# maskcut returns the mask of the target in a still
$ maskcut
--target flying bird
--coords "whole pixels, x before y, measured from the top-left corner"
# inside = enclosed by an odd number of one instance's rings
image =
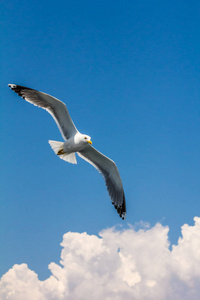
[[[70,116],[67,108],[65,104],[59,100],[45,93],[26,87],[14,84],[9,84],[9,87],[20,96],[27,101],[35,105],[44,109],[52,115],[63,137],[64,142],[52,141],[50,139],[49,144],[57,156],[66,161],[73,164],[77,164],[76,157],[76,153],[83,159],[95,167],[101,174],[104,178],[110,198],[120,217],[124,219],[126,215],[126,204],[122,181],[117,167],[114,161],[110,159],[95,149],[92,145],[91,137],[85,134],[80,133],[75,126]]]

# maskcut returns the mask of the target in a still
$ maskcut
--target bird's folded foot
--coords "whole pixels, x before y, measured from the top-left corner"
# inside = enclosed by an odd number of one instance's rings
[[[65,153],[63,149],[62,149],[58,151],[57,154],[57,155],[61,155]]]

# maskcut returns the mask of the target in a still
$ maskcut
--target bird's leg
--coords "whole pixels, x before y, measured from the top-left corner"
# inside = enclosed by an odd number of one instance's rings
[[[62,149],[58,151],[57,154],[57,155],[61,155],[65,153],[63,149]]]

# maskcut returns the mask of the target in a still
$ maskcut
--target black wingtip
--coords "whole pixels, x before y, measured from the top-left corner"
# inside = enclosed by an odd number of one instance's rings
[[[22,91],[25,90],[31,90],[33,89],[22,86],[14,84],[8,84],[8,85],[11,89],[12,90],[17,93],[17,94],[23,98],[25,97],[22,95]]]
[[[120,214],[120,217],[124,220],[126,216],[126,207],[125,194],[123,194],[123,201]]]
[[[18,90],[24,89],[29,90],[33,90],[33,89],[23,86],[15,84],[8,84],[9,87],[13,90],[20,89]]]
[[[119,215],[122,219],[123,220],[125,220],[126,216],[126,207],[125,194],[123,194],[123,202],[121,206],[120,207],[116,205],[114,205],[114,206],[117,211]],[[114,204],[113,202],[112,204]]]
[[[18,94],[19,96],[23,98],[22,92],[21,92],[23,88],[23,87],[20,86],[15,84],[10,84],[8,85],[11,89],[12,90]]]
[[[18,85],[14,84],[8,84],[8,88],[9,86],[12,90],[13,89]]]

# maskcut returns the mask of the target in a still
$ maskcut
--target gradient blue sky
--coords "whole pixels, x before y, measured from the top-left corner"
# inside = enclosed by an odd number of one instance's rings
[[[1,3],[1,101],[1,242],[1,257],[0,276],[17,263],[25,263],[38,274],[41,280],[50,275],[46,267],[52,261],[59,263],[61,235],[69,231],[97,234],[100,230],[116,225],[127,227],[129,223],[148,222],[152,226],[159,222],[170,227],[170,242],[176,243],[182,223],[193,224],[193,216],[200,216],[200,124],[200,92],[200,63],[199,20],[200,6],[199,1],[103,1],[36,1],[26,2],[17,0],[3,1]],[[125,221],[121,220],[111,204],[103,179],[94,168],[79,158],[77,166],[68,164],[56,157],[48,143],[48,139],[63,140],[52,118],[44,111],[22,100],[7,87],[7,83],[14,83],[37,89],[50,94],[65,102],[78,129],[92,137],[94,147],[114,160],[117,164],[123,181],[127,203],[127,217]]]

